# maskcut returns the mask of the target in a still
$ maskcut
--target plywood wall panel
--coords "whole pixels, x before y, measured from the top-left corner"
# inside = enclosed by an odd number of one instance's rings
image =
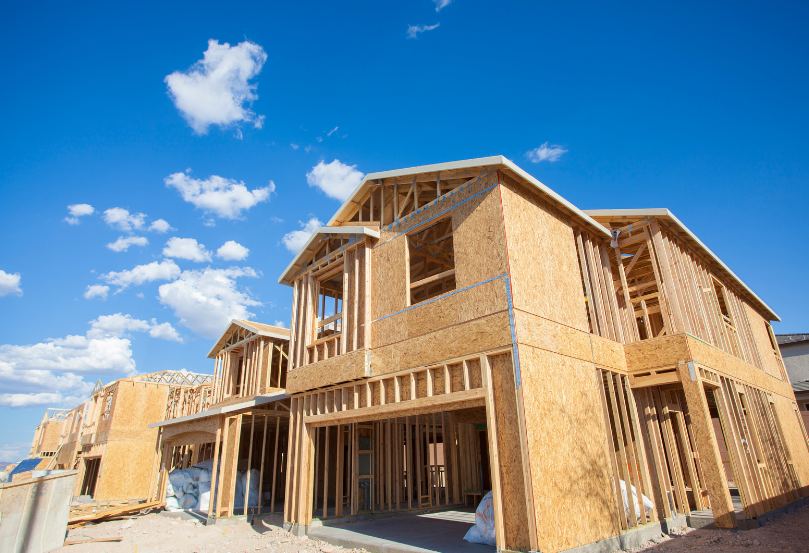
[[[287,376],[286,390],[289,395],[312,389],[358,379],[365,376],[365,360],[366,350],[361,349],[352,352],[288,371]]]
[[[451,213],[456,270],[455,278],[457,288],[461,289],[504,274],[508,271],[508,262],[506,253],[500,197],[497,189],[492,189],[453,209]],[[496,184],[496,174],[492,173],[482,179],[484,187]]]
[[[587,330],[584,297],[574,235],[569,218],[506,176],[500,173],[501,191],[511,276],[514,307],[577,329]]]
[[[402,342],[374,349],[371,356],[371,376],[377,376],[428,364],[437,363],[445,360],[463,357],[476,353],[511,345],[511,336],[508,313],[504,311],[463,324],[442,329]]]
[[[750,328],[755,346],[757,348],[764,370],[770,375],[781,380],[782,376],[781,367],[772,347],[767,328],[765,319],[753,308],[745,302],[742,302],[750,324]]]
[[[136,499],[143,499],[148,497],[155,452],[155,443],[132,441],[114,441],[107,444],[102,460],[101,472],[99,476],[94,499],[98,501]]]
[[[499,470],[503,501],[505,536],[509,549],[520,551],[531,551],[531,546],[528,528],[530,514],[527,509],[526,494],[530,493],[524,476],[522,451],[520,442],[521,438],[512,356],[511,352],[489,357],[492,374],[497,433],[498,449],[500,466],[492,468]]]
[[[809,496],[809,451],[799,417],[800,411],[796,411],[794,399],[789,398],[773,396],[774,409],[780,423],[796,474],[797,474],[804,497]]]
[[[545,553],[554,553],[617,535],[619,530],[614,491],[611,485],[605,426],[599,406],[600,402],[593,364],[522,344],[520,351],[524,405],[539,550]]]
[[[645,340],[625,345],[627,369],[631,372],[664,367],[676,367],[679,361],[689,361],[691,357],[685,334],[680,334]]]
[[[508,306],[505,279],[499,279],[420,305],[416,305],[404,312],[373,323],[372,328],[372,342],[376,348],[410,338],[421,336],[447,327],[464,323],[488,315],[506,310]]]
[[[405,272],[407,268],[407,242],[404,236],[400,237],[381,244],[372,250],[372,284],[371,295],[373,299],[371,308],[372,321],[407,308],[408,294]]]
[[[622,344],[576,329],[518,310],[514,310],[515,323],[518,342],[528,344],[532,346],[582,360],[595,361],[598,366],[625,372],[626,368],[625,356]]]

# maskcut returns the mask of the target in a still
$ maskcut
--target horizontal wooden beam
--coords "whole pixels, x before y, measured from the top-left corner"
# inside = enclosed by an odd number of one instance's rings
[[[393,417],[411,416],[441,411],[447,411],[461,408],[476,407],[481,407],[485,405],[485,391],[482,387],[476,389],[468,390],[420,398],[408,401],[391,403],[325,414],[305,416],[304,423],[317,427],[385,419]]]
[[[411,289],[415,288],[455,275],[455,268],[448,270],[426,278],[416,282],[411,283],[410,286]]]

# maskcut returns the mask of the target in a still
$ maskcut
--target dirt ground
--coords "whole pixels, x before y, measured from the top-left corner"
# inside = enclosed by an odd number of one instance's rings
[[[275,515],[267,522],[253,525],[243,524],[207,527],[195,521],[180,521],[156,513],[124,520],[113,521],[71,530],[69,538],[98,538],[116,536],[124,537],[121,542],[104,542],[75,545],[62,548],[56,551],[71,553],[153,553],[161,552],[194,553],[246,553],[256,551],[271,553],[359,553],[319,541],[291,536],[280,527],[281,515]],[[666,536],[659,540],[647,542],[639,549],[630,549],[627,553],[689,552],[694,553],[741,550],[753,553],[778,552],[809,552],[809,506],[771,521],[761,528],[743,531],[685,529],[681,535]]]

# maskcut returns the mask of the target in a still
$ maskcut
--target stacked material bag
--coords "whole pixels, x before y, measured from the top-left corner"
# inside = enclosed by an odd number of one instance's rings
[[[191,510],[208,511],[212,484],[211,480],[213,464],[213,460],[209,460],[184,470],[175,469],[169,473],[169,481],[166,488],[166,507],[168,511]],[[234,514],[239,515],[243,514],[245,503],[245,490],[247,486],[247,473],[242,471],[237,473],[234,492]],[[259,471],[254,469],[250,471],[250,478],[248,500],[248,507],[259,507]],[[218,499],[214,489],[214,502]]]
[[[475,525],[471,527],[464,537],[465,540],[471,543],[478,543],[492,546],[496,546],[496,541],[492,493],[490,490],[482,499],[475,512]]]

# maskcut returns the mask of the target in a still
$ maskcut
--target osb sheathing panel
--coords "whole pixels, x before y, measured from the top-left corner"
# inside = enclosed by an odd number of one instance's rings
[[[39,446],[39,451],[54,451],[57,449],[59,441],[65,422],[63,421],[47,421],[42,433],[42,437]]]
[[[461,289],[507,273],[508,266],[503,229],[502,211],[500,203],[500,196],[497,189],[492,189],[451,210],[454,249],[456,289]],[[481,179],[494,184],[495,173]]]
[[[691,358],[703,366],[727,376],[792,400],[794,395],[790,384],[770,376],[763,371],[737,358],[694,337],[685,335],[691,354]]]
[[[371,292],[372,296],[371,308],[373,320],[401,311],[407,307],[408,295],[406,274],[407,264],[407,241],[405,235],[380,245],[372,250],[372,287]]]
[[[517,340],[520,344],[528,344],[535,347],[578,359],[593,362],[599,367],[626,372],[627,368],[623,345],[587,332],[572,328],[519,310],[514,311]]]
[[[492,374],[499,460],[501,465],[495,468],[500,469],[502,497],[507,499],[503,502],[504,508],[504,522],[506,542],[509,549],[517,551],[529,551],[531,546],[528,528],[528,513],[526,509],[526,498],[527,488],[524,478],[518,408],[515,390],[514,369],[511,352],[489,357]]]
[[[809,495],[809,453],[799,417],[799,411],[795,412],[794,400],[785,397],[773,396],[775,411],[780,422],[786,444],[792,459],[793,465],[798,476],[804,496]]]
[[[515,308],[586,331],[585,304],[573,230],[568,217],[500,172],[501,191],[512,287],[512,301]]]
[[[372,350],[371,359],[371,376],[377,376],[415,367],[470,355],[479,352],[491,350],[511,344],[511,338],[508,313],[502,312],[462,324],[446,328],[408,340]]]
[[[97,485],[94,499],[98,501],[125,499],[142,499],[149,496],[149,484],[153,466],[155,451],[155,443],[137,442],[128,442],[109,442],[102,458],[102,466]]]
[[[782,376],[781,368],[772,347],[769,335],[764,318],[753,308],[745,302],[743,302],[752,331],[755,346],[758,350],[765,371],[772,376],[781,380]]]
[[[201,432],[216,433],[219,423],[219,416],[215,415],[201,419],[194,420],[167,426],[163,427],[162,438],[164,442],[175,439],[181,434]]]
[[[116,393],[116,406],[111,419],[112,423],[107,441],[124,440],[142,440],[154,442],[157,434],[157,428],[148,428],[149,424],[162,421],[164,416],[169,387],[146,383],[121,382]]]
[[[365,350],[362,349],[298,368],[292,369],[287,371],[286,392],[290,394],[299,393],[306,390],[318,388],[365,377]]]
[[[77,445],[75,441],[64,443],[59,453],[56,462],[58,464],[68,464],[72,465],[75,455]]]
[[[619,533],[614,490],[611,486],[610,467],[607,455],[607,440],[593,364],[528,346],[523,344],[519,349],[527,436],[539,551],[553,553],[597,541]]]
[[[676,335],[644,340],[624,345],[627,369],[631,373],[644,370],[667,367],[676,367],[680,361],[688,362],[691,358],[685,334]]]
[[[507,310],[508,306],[505,278],[491,281],[423,305],[417,305],[410,309],[372,324],[372,343],[375,348],[424,335],[440,329],[463,323],[501,311]]]

